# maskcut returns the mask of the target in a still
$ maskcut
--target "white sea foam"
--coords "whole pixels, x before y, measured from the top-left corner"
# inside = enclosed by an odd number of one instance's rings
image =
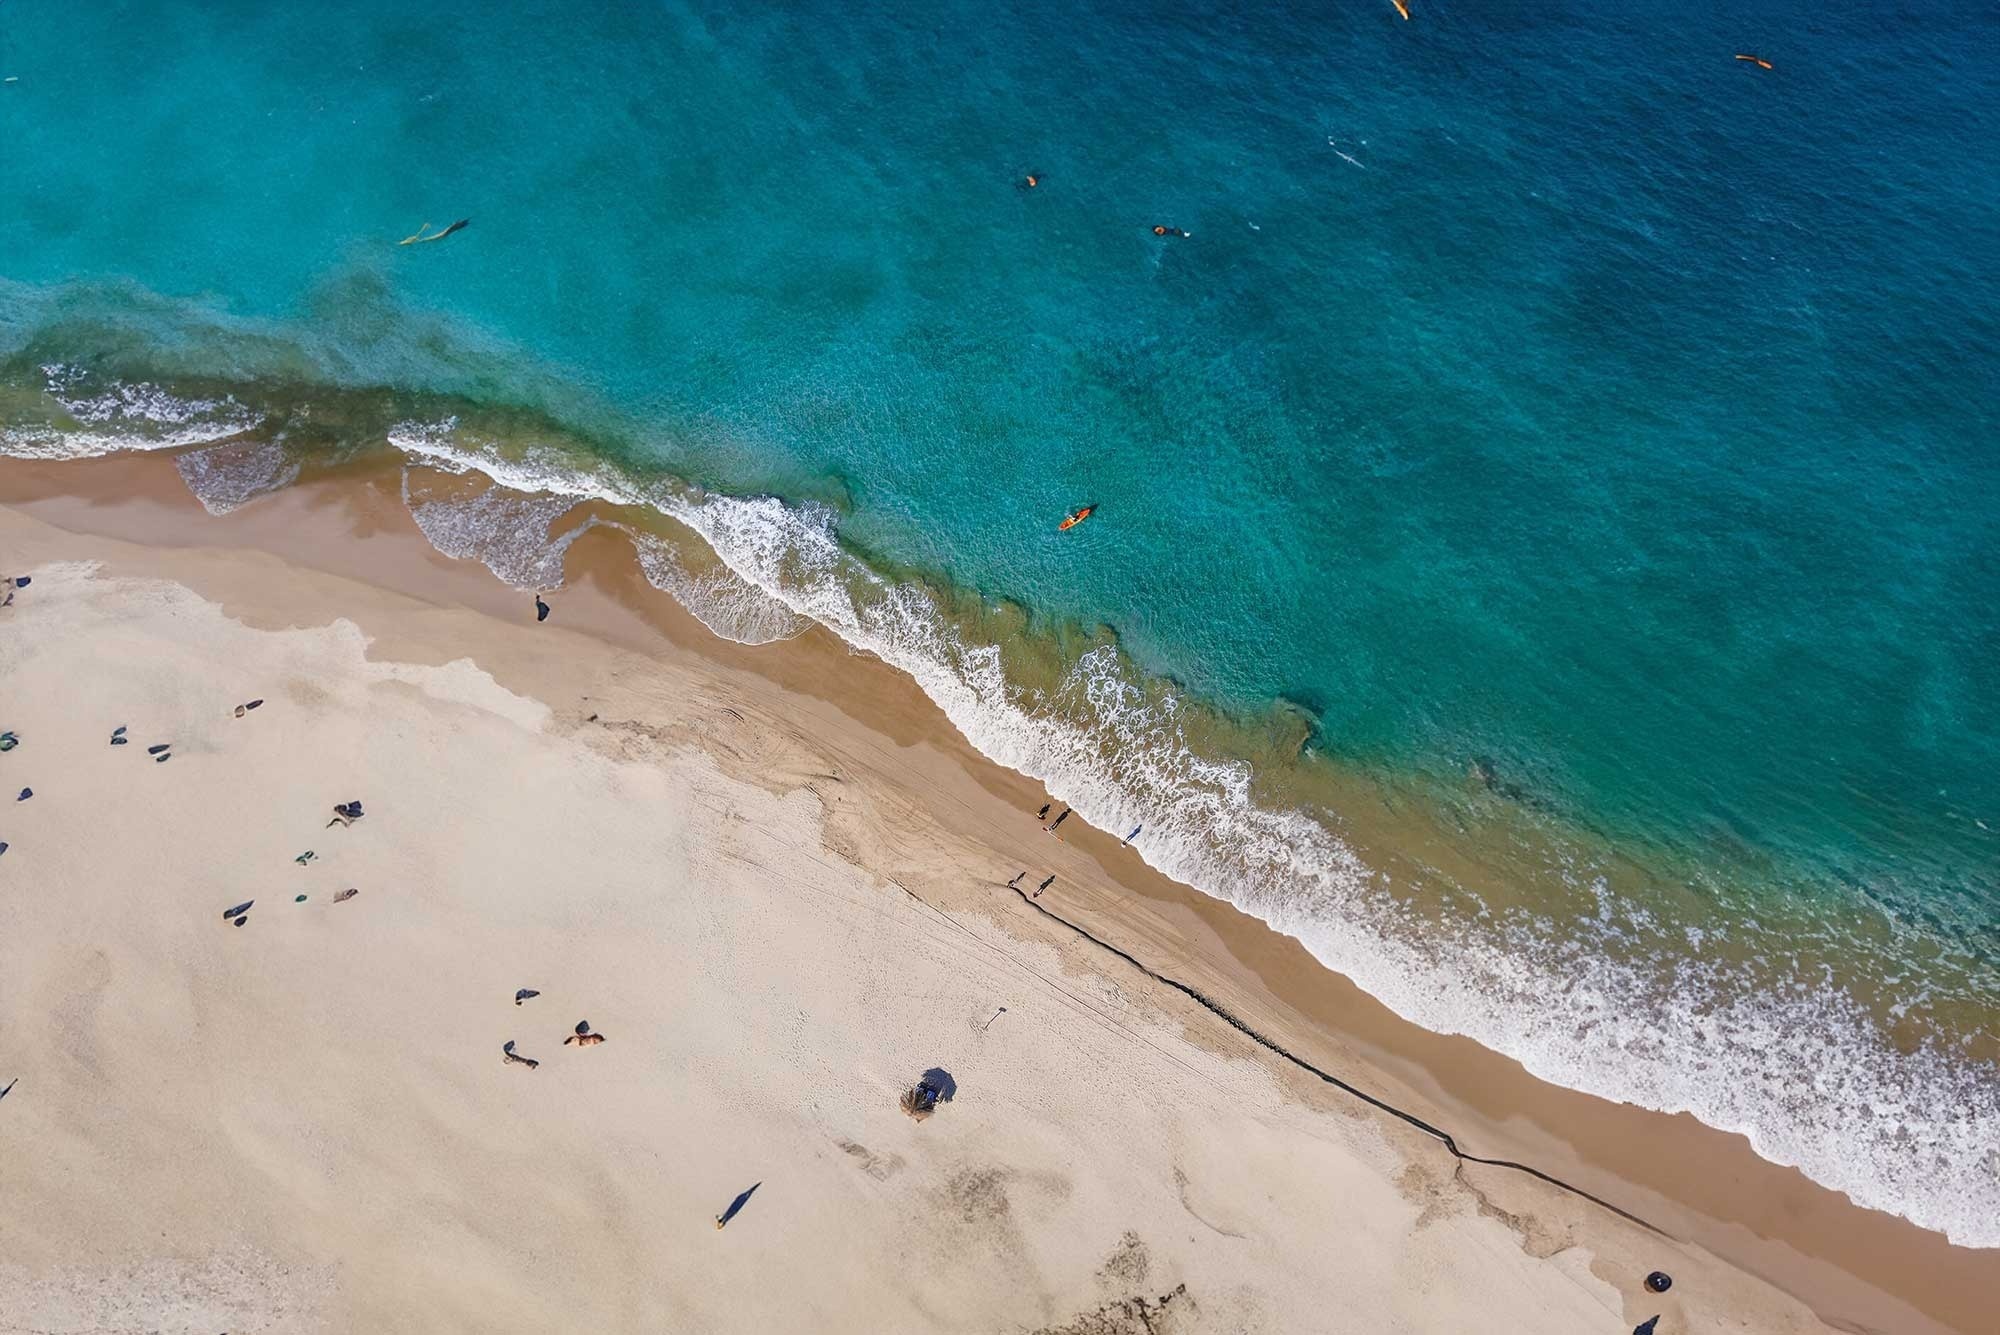
[[[840,550],[831,511],[638,483],[606,467],[580,471],[553,459],[512,460],[462,445],[437,429],[399,433],[396,444],[451,467],[479,469],[507,487],[655,506],[700,533],[742,580],[911,675],[980,752],[1039,780],[1092,824],[1107,831],[1145,823],[1141,855],[1157,869],[1258,916],[1412,1021],[1438,1032],[1465,1034],[1554,1083],[1669,1112],[1688,1111],[1709,1125],[1744,1134],[1760,1153],[1874,1208],[1899,1213],[1966,1246],[2000,1246],[2000,1086],[1992,1067],[1935,1047],[1900,1053],[1860,1004],[1823,977],[1757,985],[1695,945],[1669,978],[1611,948],[1643,921],[1622,905],[1580,922],[1493,918],[1420,922],[1327,826],[1302,813],[1264,808],[1251,799],[1248,767],[1200,757],[1185,740],[1177,701],[1149,697],[1127,678],[1109,647],[1084,655],[1051,699],[1028,700],[1005,679],[996,646],[966,644],[921,589],[885,582]]]
[[[85,388],[88,376],[84,370],[63,364],[44,365],[45,391],[77,425],[41,425],[0,428],[0,454],[40,460],[80,459],[119,452],[182,448],[226,439],[258,426],[263,417],[232,397],[194,398],[179,396],[151,382],[115,383],[92,391]]]
[[[621,525],[611,525],[629,534],[641,569],[651,586],[668,593],[717,636],[740,644],[759,645],[796,637],[812,622],[754,586],[718,561],[696,574],[686,554],[670,540]]]
[[[601,524],[624,533],[633,544],[640,569],[651,586],[669,594],[715,635],[748,646],[793,638],[809,626],[810,620],[739,576],[726,563],[715,561],[698,571],[676,542],[625,524],[591,519],[557,537],[550,537],[550,525],[584,499],[663,506],[639,498],[637,488],[608,486],[579,490],[574,484],[552,495],[521,496],[517,492],[544,492],[528,472],[501,479],[496,459],[470,453],[449,439],[456,420],[432,424],[404,423],[391,432],[391,442],[427,466],[453,475],[481,471],[500,485],[473,498],[417,500],[405,472],[404,497],[425,536],[446,555],[479,558],[501,578],[520,587],[548,589],[560,585],[563,552],[581,533]]]
[[[280,443],[245,440],[182,453],[173,460],[183,482],[209,513],[219,515],[235,510],[259,496],[282,489],[297,478],[301,466]]]
[[[469,496],[424,497],[415,493],[407,470],[402,485],[404,502],[427,540],[440,552],[457,559],[477,559],[503,581],[524,590],[548,590],[561,586],[564,555],[569,545],[589,526],[579,525],[556,537],[551,526],[576,506],[573,498],[553,495],[526,495],[496,486]]]
[[[1200,757],[1185,739],[1178,702],[1139,690],[1109,647],[1085,655],[1052,694],[1030,698],[1004,678],[997,647],[966,643],[921,589],[882,580],[838,547],[833,512],[636,481],[607,466],[580,470],[551,455],[511,459],[464,439],[446,422],[397,427],[390,440],[413,459],[449,472],[480,472],[507,489],[482,502],[412,497],[413,511],[442,550],[479,557],[516,584],[559,577],[562,544],[548,527],[579,499],[654,507],[699,533],[746,590],[820,624],[911,675],[982,753],[1037,779],[1099,829],[1146,828],[1137,850],[1156,868],[1262,918],[1412,1021],[1511,1054],[1542,1079],[1744,1133],[1760,1153],[1872,1207],[1901,1214],[1966,1246],[2000,1246],[2000,1081],[1992,1067],[1937,1047],[1897,1052],[1874,1017],[1831,981],[1816,976],[1754,986],[1692,931],[1671,975],[1614,947],[1660,927],[1606,894],[1596,915],[1560,923],[1490,912],[1422,923],[1327,826],[1307,815],[1253,802],[1248,767]],[[689,567],[656,547],[648,575],[674,592]],[[492,534],[515,533],[519,546],[495,550]]]

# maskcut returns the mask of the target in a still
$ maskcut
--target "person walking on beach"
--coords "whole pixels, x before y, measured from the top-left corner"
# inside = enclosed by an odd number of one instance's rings
[[[1066,807],[1062,813],[1051,823],[1044,827],[1045,832],[1054,833],[1072,812],[1072,808]]]
[[[1143,830],[1143,825],[1135,825],[1134,829],[1121,841],[1120,848],[1128,846],[1131,842]]]
[[[744,1190],[735,1197],[723,1213],[715,1217],[715,1227],[719,1230],[725,1227],[744,1207],[752,1195],[761,1185],[761,1181]]]
[[[1050,887],[1058,878],[1053,874],[1040,884],[1030,899],[1039,899],[1040,895]]]

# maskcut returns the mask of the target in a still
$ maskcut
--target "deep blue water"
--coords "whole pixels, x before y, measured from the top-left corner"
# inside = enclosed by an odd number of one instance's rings
[[[1311,711],[1315,753],[1394,783],[1458,785],[1476,758],[1530,809],[1685,877],[1882,920],[1965,952],[1965,1005],[2000,1006],[2000,200],[2000,17],[1990,5],[1684,7],[1619,1],[1564,15],[1541,5],[1336,6],[980,5],[71,5],[14,0],[1,13],[0,184],[0,354],[118,371],[337,383],[532,407],[599,438],[623,460],[734,492],[833,503],[851,549],[1031,609],[1039,627],[1110,625],[1136,666],[1246,716],[1285,701]],[[465,215],[473,225],[441,245],[396,248],[402,235]],[[1058,540],[1054,520],[1088,500],[1101,515]]]

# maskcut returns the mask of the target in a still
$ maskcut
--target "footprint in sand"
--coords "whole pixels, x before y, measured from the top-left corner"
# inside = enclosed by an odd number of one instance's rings
[[[859,1144],[845,1139],[837,1139],[834,1143],[845,1153],[856,1161],[856,1166],[879,1181],[885,1181],[899,1172],[905,1162],[901,1156],[892,1153],[884,1155],[878,1154]]]

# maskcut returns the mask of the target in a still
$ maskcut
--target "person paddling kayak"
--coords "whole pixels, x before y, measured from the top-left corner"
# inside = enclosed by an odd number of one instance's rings
[[[1059,525],[1059,531],[1066,531],[1079,524],[1092,515],[1097,507],[1094,502],[1068,515]]]

